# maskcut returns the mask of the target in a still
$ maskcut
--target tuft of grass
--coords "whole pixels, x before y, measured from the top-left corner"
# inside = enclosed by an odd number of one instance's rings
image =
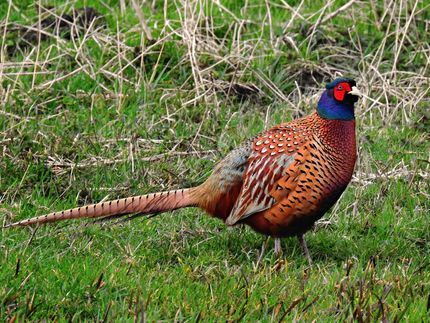
[[[0,223],[107,199],[195,185],[206,179],[217,160],[243,141],[267,127],[305,115],[313,110],[323,84],[339,74],[354,77],[365,95],[357,107],[359,158],[353,180],[343,197],[306,237],[315,265],[309,268],[295,239],[283,240],[284,256],[278,261],[272,252],[273,241],[242,227],[230,229],[194,208],[114,226],[71,222],[32,228],[0,231],[0,319],[5,320],[161,320],[190,321],[205,320],[290,321],[294,320],[423,321],[430,313],[430,205],[429,170],[430,86],[428,34],[429,6],[425,1],[257,1],[116,1],[40,1],[0,2]]]

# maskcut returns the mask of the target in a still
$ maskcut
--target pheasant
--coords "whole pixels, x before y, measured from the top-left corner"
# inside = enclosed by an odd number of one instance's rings
[[[310,260],[309,252],[304,239],[304,234],[336,202],[351,180],[356,159],[356,147],[354,106],[360,95],[354,80],[346,78],[338,78],[327,85],[317,105],[316,111],[303,118],[275,126],[246,141],[227,155],[214,169],[210,177],[200,185],[195,187],[118,199],[51,213],[9,224],[4,227],[24,226],[77,218],[109,218],[130,215],[134,216],[160,213],[186,207],[200,207],[210,215],[224,221],[226,225],[231,226],[242,223],[248,225],[257,232],[275,237],[275,254],[281,253],[280,237],[297,236],[305,256]]]

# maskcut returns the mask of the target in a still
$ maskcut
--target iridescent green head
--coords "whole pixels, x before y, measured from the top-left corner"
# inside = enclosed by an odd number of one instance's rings
[[[354,105],[358,100],[358,99],[361,94],[356,87],[356,83],[354,80],[347,78],[338,78],[326,85],[326,89],[322,95],[318,103],[317,110],[318,114],[323,118],[337,120],[351,120],[355,118],[354,109]]]

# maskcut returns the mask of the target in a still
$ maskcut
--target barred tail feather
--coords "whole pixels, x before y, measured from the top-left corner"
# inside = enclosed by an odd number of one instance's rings
[[[191,206],[195,206],[196,202],[193,197],[193,192],[195,188],[185,189],[161,192],[125,198],[79,207],[63,211],[55,212],[40,216],[5,225],[4,228],[12,227],[33,225],[72,219],[85,218],[95,218],[112,216],[117,215],[123,215],[136,213],[143,214],[160,213],[185,207]]]

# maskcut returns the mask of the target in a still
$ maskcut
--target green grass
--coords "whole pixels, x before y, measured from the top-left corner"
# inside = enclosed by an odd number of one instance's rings
[[[318,20],[326,1],[287,2],[300,12],[296,17],[282,2],[221,1],[222,7],[212,1],[193,1],[187,7],[178,2],[138,1],[154,39],[149,41],[129,0],[124,11],[116,1],[39,1],[58,15],[91,5],[104,17],[100,23],[70,39],[49,29],[49,38],[23,45],[23,26],[35,26],[47,16],[31,1],[0,3],[1,37],[0,98],[0,220],[2,224],[44,213],[113,198],[196,185],[206,178],[218,160],[241,142],[268,127],[312,112],[322,86],[339,72],[354,77],[366,96],[357,107],[359,157],[354,178],[341,200],[306,237],[314,263],[310,269],[295,239],[283,239],[284,255],[279,261],[273,253],[273,242],[243,226],[230,229],[196,209],[185,209],[148,219],[142,218],[120,225],[94,225],[79,221],[21,229],[0,229],[0,320],[91,320],[240,321],[335,321],[425,321],[430,314],[430,268],[429,75],[428,36],[429,5],[422,1],[396,1],[386,8],[381,1],[357,2],[331,19],[323,20],[346,2],[335,1]],[[239,84],[254,85],[260,93],[239,95],[229,87]]]

